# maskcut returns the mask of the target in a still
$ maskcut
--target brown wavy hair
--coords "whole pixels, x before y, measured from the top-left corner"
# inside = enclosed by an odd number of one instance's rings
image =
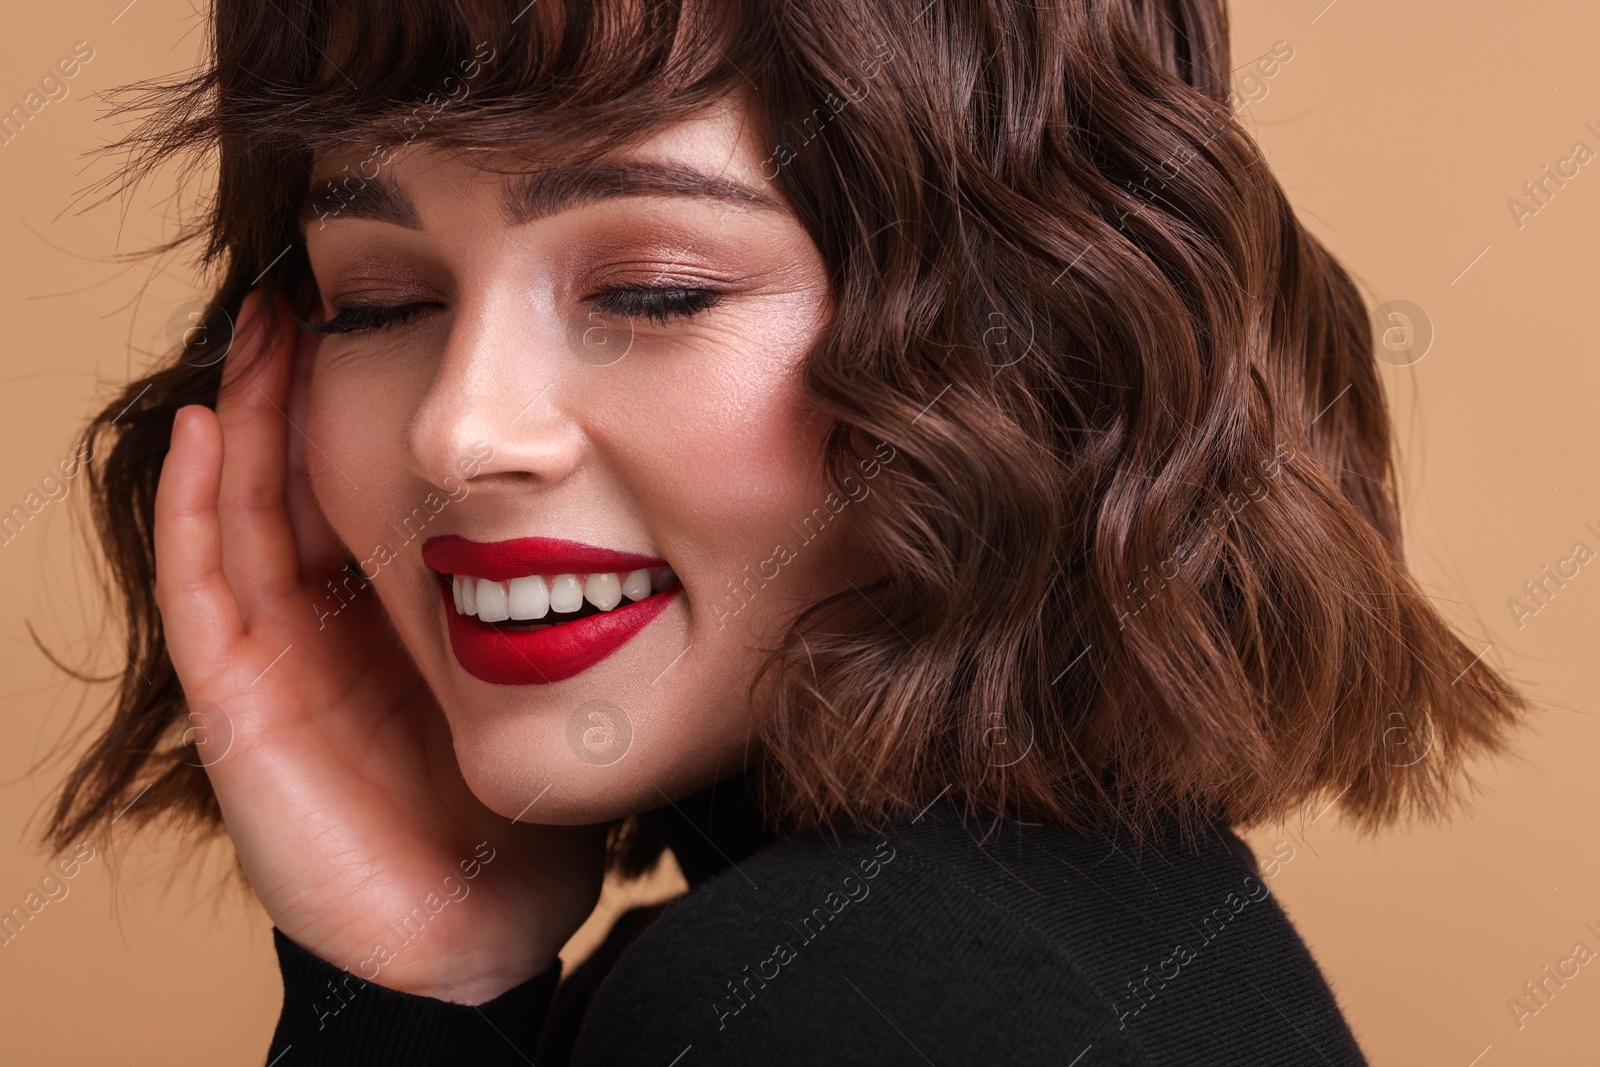
[[[169,819],[214,832],[221,822],[203,767],[174,739],[186,709],[154,601],[153,500],[176,409],[215,401],[221,368],[194,347],[222,334],[257,281],[309,311],[315,292],[297,222],[316,152],[420,138],[479,160],[538,151],[593,159],[735,92],[751,91],[775,175],[828,264],[836,310],[805,369],[808,395],[834,422],[826,460],[835,483],[892,448],[857,516],[888,573],[811,605],[798,615],[751,685],[765,742],[755,767],[766,819],[780,829],[904,818],[946,793],[975,808],[1071,826],[1112,823],[1140,831],[1168,814],[1249,825],[1331,796],[1360,827],[1445,811],[1466,758],[1502,747],[1524,699],[1451,631],[1406,571],[1389,425],[1366,307],[1345,272],[1301,225],[1234,110],[1226,13],[1220,0],[757,0],[737,4],[644,0],[409,0],[392,12],[350,0],[216,0],[206,61],[185,78],[140,86],[117,190],[178,159],[215,178],[215,195],[184,235],[219,278],[201,331],[87,424],[93,516],[125,614],[128,661],[109,720],[58,795],[47,836],[64,848],[148,789],[131,822]],[[649,839],[632,820],[612,848]],[[448,87],[480,59],[461,99]]]

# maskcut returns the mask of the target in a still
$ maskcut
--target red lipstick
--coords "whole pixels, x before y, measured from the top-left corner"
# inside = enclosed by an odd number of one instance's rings
[[[534,574],[621,572],[668,565],[665,560],[557,539],[533,537],[494,542],[475,542],[456,535],[446,535],[428,539],[422,546],[422,558],[427,566],[442,574],[463,574],[498,581]]]
[[[508,628],[508,624],[486,622],[455,610],[450,575],[466,575],[498,582],[525,576],[617,572],[668,566],[665,560],[560,539],[524,538],[495,542],[475,542],[453,534],[429,539],[421,546],[424,563],[437,574],[453,653],[464,670],[482,681],[504,685],[550,684],[577,675],[618,650],[666,608],[683,589],[678,584],[610,610],[561,623],[559,613],[549,616],[553,624],[537,630]]]

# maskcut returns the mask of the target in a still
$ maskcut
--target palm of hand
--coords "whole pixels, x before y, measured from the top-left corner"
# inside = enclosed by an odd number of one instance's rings
[[[288,431],[305,409],[312,341],[263,340],[261,293],[248,298],[214,415],[197,405],[181,409],[156,499],[157,591],[172,660],[192,709],[203,709],[227,743],[204,762],[243,868],[273,922],[296,943],[362,977],[398,989],[467,1002],[484,1000],[544,969],[594,905],[600,882],[600,830],[530,826],[494,813],[472,796],[457,765],[444,715],[388,625],[376,596],[367,590],[333,620],[318,620],[316,591],[344,560],[309,491],[303,449]]]

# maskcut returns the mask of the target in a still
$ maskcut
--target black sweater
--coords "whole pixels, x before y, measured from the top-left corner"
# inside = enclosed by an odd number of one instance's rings
[[[1138,851],[1102,833],[1077,834],[1039,825],[962,821],[952,807],[938,802],[915,819],[884,832],[774,840],[703,819],[676,847],[692,891],[662,908],[627,912],[607,944],[559,986],[560,963],[484,1005],[468,1006],[395,991],[342,971],[273,931],[284,984],[284,1005],[266,1061],[274,1067],[313,1065],[598,1065],[817,1064],[1220,1065],[1365,1065],[1365,1060],[1318,968],[1269,889],[1281,855],[1261,870],[1249,848],[1225,826],[1213,826],[1192,850],[1173,827]]]

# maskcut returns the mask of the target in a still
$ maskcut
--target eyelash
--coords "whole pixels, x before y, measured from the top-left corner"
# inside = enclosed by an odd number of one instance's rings
[[[664,326],[673,318],[688,318],[721,304],[721,296],[713,290],[688,287],[620,286],[603,290],[592,303],[601,311],[625,318],[642,318]],[[396,305],[351,303],[343,305],[332,318],[316,323],[300,322],[301,330],[324,335],[380,331],[400,324],[434,305],[420,302]]]
[[[625,318],[642,317],[663,326],[671,319],[677,317],[688,318],[718,305],[721,301],[720,294],[710,289],[675,286],[660,287],[646,286],[623,286],[602,290],[600,299],[594,302],[600,309]]]
[[[397,305],[385,305],[350,303],[339,308],[334,316],[321,322],[300,322],[302,331],[326,335],[376,331],[397,325],[419,313],[431,305],[420,303]]]

